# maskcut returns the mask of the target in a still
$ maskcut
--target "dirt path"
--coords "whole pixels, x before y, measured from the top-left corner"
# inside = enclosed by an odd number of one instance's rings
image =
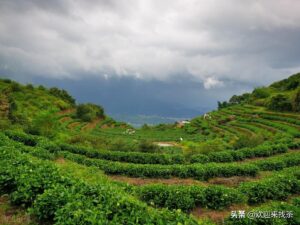
[[[190,213],[197,218],[203,218],[201,219],[208,218],[215,222],[219,224],[223,224],[224,223],[224,219],[230,216],[232,210],[233,211],[246,210],[247,212],[250,208],[251,207],[245,204],[240,204],[242,205],[233,205],[223,210],[213,210],[202,208],[196,208]]]
[[[75,109],[74,108],[70,108],[70,109],[63,110],[57,113],[58,115],[62,115],[69,114],[75,112]]]
[[[97,119],[87,124],[80,129],[83,131],[85,131],[94,129],[101,120],[100,118],[98,119]]]
[[[247,177],[239,176],[235,176],[233,177],[221,177],[213,178],[208,181],[209,184],[214,185],[223,185],[229,187],[238,187],[240,183],[245,182],[254,181],[262,178],[260,176],[254,177]]]
[[[171,147],[176,146],[179,144],[172,142],[153,142],[153,144],[155,144],[161,147]]]
[[[74,129],[82,123],[78,122],[73,122],[71,123],[70,123],[67,127],[72,130]]]
[[[9,102],[7,96],[4,94],[0,94],[0,117],[2,118],[6,118],[8,117],[9,109]]]
[[[26,210],[20,207],[17,207],[10,205],[8,196],[2,195],[4,196],[0,196],[0,224],[5,225],[25,225],[34,224],[29,215],[27,213],[26,215]]]
[[[69,121],[73,118],[70,117],[64,117],[59,120],[62,124],[63,123]]]
[[[165,179],[145,178],[135,178],[118,175],[111,175],[113,176],[108,176],[111,180],[128,183],[129,184],[140,186],[150,184],[158,184],[177,185],[175,184],[182,185],[196,185],[207,186],[207,183],[191,179],[187,179],[173,178]]]

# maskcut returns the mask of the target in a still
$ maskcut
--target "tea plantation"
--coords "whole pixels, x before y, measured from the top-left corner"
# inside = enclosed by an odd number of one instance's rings
[[[186,123],[164,124],[135,128],[123,122],[118,122],[106,115],[102,107],[91,103],[77,105],[74,99],[66,91],[55,88],[35,87],[31,85],[23,85],[7,79],[0,80],[0,214],[0,224],[7,224],[4,219],[10,209],[21,212],[31,221],[27,224],[88,224],[159,224],[189,225],[198,224],[294,224],[300,224],[300,74],[295,74],[289,78],[275,83],[267,87],[256,88],[253,92],[233,97],[227,102],[219,102],[219,109],[193,119]],[[259,212],[272,212],[274,216],[248,218],[249,213],[260,216]],[[234,212],[240,212],[239,216],[235,216]],[[8,208],[1,210],[3,204]]]

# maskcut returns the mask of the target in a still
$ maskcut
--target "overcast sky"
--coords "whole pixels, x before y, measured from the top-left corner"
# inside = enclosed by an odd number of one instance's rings
[[[81,101],[95,101],[106,106],[111,113],[121,112],[125,105],[131,111],[126,113],[147,113],[148,107],[143,107],[143,103],[149,103],[153,114],[160,114],[162,110],[173,112],[177,108],[190,110],[191,114],[215,107],[217,100],[223,100],[234,94],[251,90],[254,86],[266,85],[273,81],[284,78],[300,70],[300,0],[209,0],[69,0],[0,0],[0,74],[23,82],[43,83],[47,85],[56,85],[66,88]],[[122,105],[118,100],[122,99]]]

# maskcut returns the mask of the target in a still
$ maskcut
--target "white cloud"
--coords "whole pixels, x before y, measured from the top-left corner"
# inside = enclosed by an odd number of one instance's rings
[[[221,85],[221,80],[233,80],[249,82],[255,80],[263,82],[269,82],[289,73],[300,66],[300,48],[298,43],[300,36],[300,1],[292,0],[242,1],[238,0],[220,1],[188,0],[168,0],[164,1],[152,0],[72,1],[68,0],[60,1],[26,1],[22,3],[16,0],[2,0],[0,10],[0,69],[5,65],[7,73],[25,73],[32,76],[41,76],[77,78],[106,74],[105,77],[118,76],[131,76],[140,79],[156,79],[163,80],[170,79],[181,74],[190,74],[196,79],[204,82],[204,87],[209,89]],[[212,75],[207,79],[207,74]]]
[[[217,87],[220,87],[224,85],[225,84],[221,81],[220,81],[213,77],[207,77],[206,79],[205,77],[203,84],[205,89],[209,89]]]

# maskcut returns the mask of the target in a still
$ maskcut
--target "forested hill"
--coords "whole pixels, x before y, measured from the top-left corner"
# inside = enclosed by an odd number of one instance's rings
[[[241,95],[236,95],[232,96],[228,102],[219,102],[218,104],[219,108],[222,108],[237,104],[241,104],[245,103],[250,104],[257,106],[263,106],[271,110],[277,111],[281,111],[300,112],[300,73],[298,73],[293,75],[288,78],[274,83],[267,87],[258,87],[254,89],[252,93],[245,93]]]

